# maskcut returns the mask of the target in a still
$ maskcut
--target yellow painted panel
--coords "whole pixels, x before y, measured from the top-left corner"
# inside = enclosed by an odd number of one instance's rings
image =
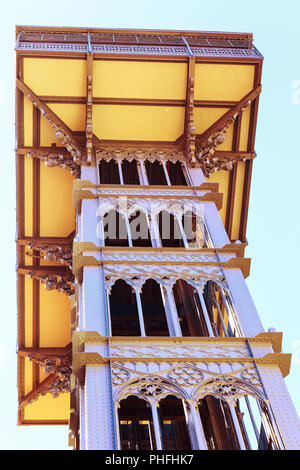
[[[52,290],[46,290],[42,284],[40,287],[40,347],[65,347],[70,341],[70,301],[68,296],[62,293]]]
[[[195,65],[195,100],[227,100],[238,101],[245,95],[253,89],[254,75],[255,68],[254,65],[214,64],[204,64],[203,63]]]
[[[208,182],[215,182],[219,183],[219,192],[223,194],[223,202],[221,210],[219,212],[223,223],[225,226],[228,195],[229,181],[229,176],[230,172],[225,170],[222,170],[211,174],[209,178],[207,178]]]
[[[93,94],[97,97],[139,98],[150,99],[186,99],[187,63],[175,63],[124,61],[94,61],[94,79]]]
[[[73,104],[67,103],[69,104],[61,103],[48,103],[49,108],[73,131],[85,131],[85,116],[86,106],[82,104],[77,104],[71,103]]]
[[[227,312],[226,310],[223,314],[224,321],[226,329],[226,330],[228,329],[229,319]],[[223,332],[224,334],[224,331]],[[225,337],[225,334],[224,335]]]
[[[24,97],[24,145],[27,146],[31,146],[33,145],[32,141],[33,135],[33,106],[31,101],[25,95]]]
[[[29,157],[24,157],[24,183],[25,199],[24,203],[25,209],[25,236],[32,236],[33,218],[33,160]]]
[[[251,107],[249,106],[243,111],[242,116],[241,126],[240,141],[239,150],[242,151],[247,151],[248,139],[249,130],[250,114]]]
[[[39,396],[38,400],[26,406],[24,410],[24,417],[25,421],[38,420],[49,420],[53,421],[58,420],[68,420],[70,411],[70,397],[69,393],[64,393],[55,398],[49,393],[44,396]]]
[[[194,121],[197,134],[201,134],[206,130],[227,112],[229,108],[214,108],[194,107]]]
[[[42,367],[40,367],[39,372],[39,382],[41,382],[47,378],[50,374],[51,373],[46,373],[44,372],[44,368]]]
[[[28,251],[26,247],[25,249],[25,266],[32,266],[33,264],[33,257],[29,255],[26,254],[27,252],[30,253],[29,250]]]
[[[214,323],[217,323],[218,319],[218,309],[217,311],[216,307],[214,307],[212,308],[213,312]]]
[[[184,127],[185,107],[140,106],[94,105],[93,110],[94,132],[99,138],[104,139],[129,140],[143,140],[174,141],[183,133]]]
[[[244,177],[245,167],[245,162],[237,162],[237,170],[236,185],[234,201],[233,219],[232,226],[232,232],[231,237],[233,241],[239,239],[239,231],[240,225],[241,211],[243,196]]]
[[[25,320],[25,347],[32,347],[32,338],[33,312],[33,280],[27,276],[24,276],[25,288],[25,316],[24,314]]]
[[[51,146],[52,144],[56,144],[56,146],[60,147],[62,146],[60,142],[56,137],[55,132],[51,125],[46,119],[42,117],[40,121],[40,145],[43,146]]]
[[[52,168],[42,164],[40,168],[40,175],[41,179],[40,190],[40,236],[68,236],[74,229],[75,223],[74,219],[75,215],[75,211],[72,202],[72,191],[73,177],[68,170],[55,167]]]
[[[194,120],[196,132],[197,134],[201,134],[204,132],[213,124],[228,111],[228,108],[210,108],[196,107],[194,110]],[[225,142],[219,146],[218,146],[217,150],[232,150],[233,127],[232,123],[227,130],[226,134],[224,134],[226,138]]]
[[[25,395],[29,393],[32,389],[32,369],[33,363],[26,358],[28,357],[25,357],[24,360],[24,393]]]
[[[86,60],[68,59],[42,58],[24,58],[24,81],[37,95],[66,96],[86,96]]]

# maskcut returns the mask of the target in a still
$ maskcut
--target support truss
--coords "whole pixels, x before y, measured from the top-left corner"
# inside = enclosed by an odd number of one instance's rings
[[[72,155],[73,161],[78,162],[81,158],[81,151],[78,143],[71,131],[47,105],[43,103],[29,87],[21,80],[17,78],[16,83],[19,90],[23,92],[24,95],[32,101],[33,105],[37,107],[41,113],[44,118],[50,123],[55,132],[56,137],[61,143],[70,153]]]
[[[19,401],[19,408],[21,409],[36,400],[41,396],[51,393],[54,398],[58,397],[62,393],[66,393],[70,392],[70,382],[72,370],[72,354],[71,345],[68,345],[61,354],[55,354],[54,350],[52,354],[46,354],[43,349],[25,352],[28,359],[43,368],[43,372],[49,375],[39,384]],[[23,355],[25,351],[20,351],[19,354]]]
[[[196,136],[196,154],[197,162],[201,167],[205,175],[208,176],[214,171],[225,169],[230,170],[235,161],[241,161],[245,158],[243,154],[239,156],[236,154],[234,159],[230,158],[220,158],[215,155],[216,148],[224,142],[226,138],[225,135],[229,127],[246,108],[249,105],[258,97],[261,91],[261,84],[242,98],[234,107],[227,112],[202,134]]]

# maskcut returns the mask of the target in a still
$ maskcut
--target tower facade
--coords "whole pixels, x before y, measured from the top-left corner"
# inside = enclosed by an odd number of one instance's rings
[[[300,449],[300,427],[297,415],[284,382],[290,366],[290,355],[281,353],[282,334],[274,331],[265,332],[245,282],[250,270],[250,260],[244,257],[247,218],[258,106],[263,58],[254,46],[250,34],[167,31],[140,31],[17,27],[17,123],[18,233],[19,373],[19,424],[70,424],[70,444],[76,449],[187,450]]]

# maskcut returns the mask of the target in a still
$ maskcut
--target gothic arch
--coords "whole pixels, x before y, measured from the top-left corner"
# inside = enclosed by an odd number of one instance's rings
[[[238,377],[231,375],[221,375],[214,378],[206,380],[197,387],[193,394],[193,398],[196,403],[201,399],[208,395],[210,395],[229,403],[234,403],[238,399],[246,395],[250,395],[262,403],[265,402],[266,398],[262,390],[248,380],[244,380]],[[255,380],[258,386],[258,380],[253,373],[250,380]]]
[[[132,291],[132,286],[122,279],[118,279],[114,284],[109,300],[110,314],[111,334],[114,336],[140,336],[141,334],[137,301],[135,292]]]
[[[217,287],[219,287],[225,291],[225,292],[228,291],[228,286],[227,288],[226,282],[224,278],[223,279],[213,278],[207,278],[204,283],[203,286],[203,290],[205,286],[209,281],[213,282],[219,286]]]
[[[117,204],[111,201],[101,201],[101,204],[98,205],[96,213],[97,216],[102,218],[103,219],[105,215],[109,213],[111,211],[117,211],[116,205]]]
[[[158,275],[149,273],[137,274],[132,274],[124,273],[120,272],[118,275],[105,274],[106,288],[109,293],[116,281],[120,279],[123,280],[133,288],[135,288],[141,291],[143,286],[147,280],[152,279],[162,286],[172,288],[178,280],[182,280],[188,283],[191,287],[195,289],[196,287],[202,290],[208,281],[213,281],[217,283],[220,287],[227,288],[221,280],[214,278],[203,277],[203,275],[195,276],[191,277],[182,275],[181,273],[169,275],[168,273],[164,274],[163,272]]]
[[[145,400],[150,403],[152,402],[159,403],[160,400],[170,395],[174,396],[185,401],[189,400],[186,392],[183,388],[167,378],[152,374],[151,374],[133,378],[114,392],[114,399],[115,403],[118,403],[129,396],[135,396]]]
[[[108,211],[106,210],[103,214],[101,222],[100,222],[102,234],[103,239],[106,246],[110,246],[111,244],[117,246],[122,245],[129,246],[129,240],[128,235],[126,215],[122,209],[117,209],[113,207]],[[105,236],[105,226],[108,229],[107,234],[109,236]]]
[[[148,213],[149,215],[149,210],[146,204],[134,202],[133,203],[131,206],[129,201],[129,205],[128,209],[127,214],[129,218],[137,212],[139,211],[143,213],[147,220]]]
[[[151,216],[157,218],[160,212],[165,211],[171,214],[175,217],[183,217],[186,212],[190,212],[196,216],[200,219],[203,224],[204,220],[203,215],[199,209],[195,208],[194,204],[187,208],[186,205],[180,202],[170,201],[172,202],[165,202],[161,203],[157,206],[154,207]]]

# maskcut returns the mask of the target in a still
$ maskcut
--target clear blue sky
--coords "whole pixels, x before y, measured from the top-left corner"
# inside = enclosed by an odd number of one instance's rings
[[[299,215],[299,180],[300,170],[298,137],[300,133],[300,91],[299,30],[300,0],[253,0],[249,3],[238,0],[150,0],[109,0],[53,0],[46,2],[35,0],[11,0],[2,5],[0,23],[1,72],[0,79],[1,145],[2,151],[1,208],[2,216],[1,245],[2,249],[1,290],[0,371],[2,385],[0,391],[0,445],[2,449],[67,449],[67,427],[17,427],[16,351],[16,313],[15,232],[14,113],[15,58],[14,51],[14,29],[16,24],[33,25],[132,28],[232,31],[253,33],[255,44],[265,57],[262,82],[263,90],[261,97],[256,144],[257,158],[254,163],[247,234],[249,245],[245,254],[253,259],[248,284],[265,328],[272,326],[284,333],[283,352],[293,352],[292,371],[286,381],[299,414],[300,408],[300,332],[298,286],[299,251],[298,246],[300,232]]]

